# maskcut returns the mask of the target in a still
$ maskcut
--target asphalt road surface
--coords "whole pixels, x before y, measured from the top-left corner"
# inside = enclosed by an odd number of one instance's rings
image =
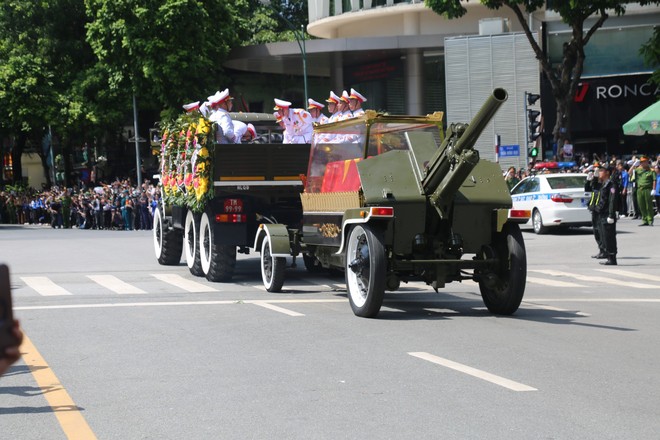
[[[619,267],[605,267],[589,257],[597,251],[590,228],[537,236],[527,228],[524,233],[528,256],[528,277],[524,303],[513,317],[494,317],[487,312],[474,282],[452,283],[438,293],[420,283],[404,284],[398,292],[388,294],[378,319],[356,318],[350,310],[342,277],[307,274],[302,266],[288,270],[283,293],[269,294],[261,286],[257,253],[240,257],[234,283],[211,283],[191,275],[183,262],[178,266],[160,266],[155,260],[150,232],[57,230],[34,226],[0,226],[0,261],[10,265],[15,309],[28,339],[22,347],[23,358],[0,380],[0,437],[22,439],[358,439],[648,439],[660,436],[660,227],[638,228],[637,221],[623,219],[619,224]]]

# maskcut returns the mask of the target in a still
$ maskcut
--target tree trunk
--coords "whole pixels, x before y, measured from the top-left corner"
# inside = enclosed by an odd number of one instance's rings
[[[16,142],[13,146],[11,153],[12,157],[12,166],[13,174],[12,179],[13,183],[22,183],[23,178],[22,173],[22,155],[27,139],[26,134],[20,134]]]

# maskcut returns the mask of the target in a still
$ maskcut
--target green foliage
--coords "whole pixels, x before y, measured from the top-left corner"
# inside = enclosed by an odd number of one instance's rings
[[[640,52],[644,58],[646,64],[655,70],[652,76],[652,81],[660,86],[660,28],[656,27],[653,35],[649,41],[640,48]]]
[[[293,28],[300,37],[308,20],[307,1],[303,0],[276,0],[264,3],[263,0],[249,0],[251,10],[255,12],[248,15],[242,14],[246,23],[242,26],[249,31],[243,40],[243,45],[254,45],[272,42],[287,41],[295,41],[296,37]],[[304,38],[311,38],[306,33]]]

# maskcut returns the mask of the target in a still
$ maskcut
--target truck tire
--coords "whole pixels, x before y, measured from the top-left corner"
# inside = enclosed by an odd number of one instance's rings
[[[371,226],[358,224],[350,230],[347,244],[345,276],[349,301],[354,314],[361,317],[371,318],[377,315],[381,307],[384,298],[385,286],[386,265],[385,250],[382,233]]]
[[[186,262],[191,274],[195,276],[204,276],[204,272],[202,271],[200,253],[199,238],[200,216],[199,214],[195,214],[189,210],[187,211],[184,227],[184,232],[183,245]]]
[[[181,230],[170,227],[164,219],[161,206],[159,206],[155,211],[152,231],[154,244],[154,248],[157,260],[162,265],[177,265],[180,263],[183,244],[183,235]]]
[[[209,281],[216,282],[229,282],[233,276],[236,262],[236,246],[232,245],[220,245],[216,244],[213,236],[214,231],[209,216],[206,212],[201,215],[200,225],[199,244],[201,267],[204,274]]]
[[[282,288],[284,281],[286,262],[286,258],[282,257],[272,257],[271,252],[272,247],[270,237],[266,234],[262,242],[260,262],[262,279],[265,287],[268,292],[280,292]]]
[[[521,231],[517,224],[506,223],[501,232],[495,235],[494,249],[500,261],[495,283],[480,280],[479,284],[483,301],[490,312],[497,315],[511,315],[517,310],[523,298],[526,282],[527,269],[526,258],[526,252]]]

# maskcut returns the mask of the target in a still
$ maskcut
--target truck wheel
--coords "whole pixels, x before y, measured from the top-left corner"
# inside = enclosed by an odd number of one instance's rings
[[[201,265],[199,239],[200,216],[188,210],[185,220],[183,246],[187,265],[191,273],[196,276],[204,276]]]
[[[271,252],[272,247],[270,238],[267,234],[262,241],[260,263],[261,261],[261,269],[262,279],[265,287],[268,292],[280,292],[284,282],[285,269],[286,265],[286,258],[282,257],[272,257]]]
[[[533,229],[535,233],[540,235],[546,233],[548,228],[543,225],[542,215],[541,214],[539,210],[535,209],[532,216],[532,221]]]
[[[232,245],[217,245],[214,241],[212,224],[207,213],[203,213],[201,218],[200,225],[199,244],[201,267],[204,274],[209,281],[218,282],[226,282],[230,281],[233,275],[236,262],[236,246]]]
[[[499,267],[494,279],[483,278],[479,283],[481,294],[485,305],[491,313],[499,315],[511,315],[517,310],[523,298],[526,282],[527,267],[526,260],[526,252],[522,235],[518,224],[506,223],[501,233],[496,233],[494,247],[496,257],[500,259]]]
[[[155,211],[152,231],[154,244],[154,248],[157,260],[162,265],[176,265],[180,263],[183,244],[182,234],[181,230],[169,227],[164,220],[160,205]]]
[[[384,300],[386,267],[385,250],[382,234],[368,225],[356,225],[350,231],[347,245],[345,275],[349,301],[354,314],[361,317],[373,318],[377,315]]]

